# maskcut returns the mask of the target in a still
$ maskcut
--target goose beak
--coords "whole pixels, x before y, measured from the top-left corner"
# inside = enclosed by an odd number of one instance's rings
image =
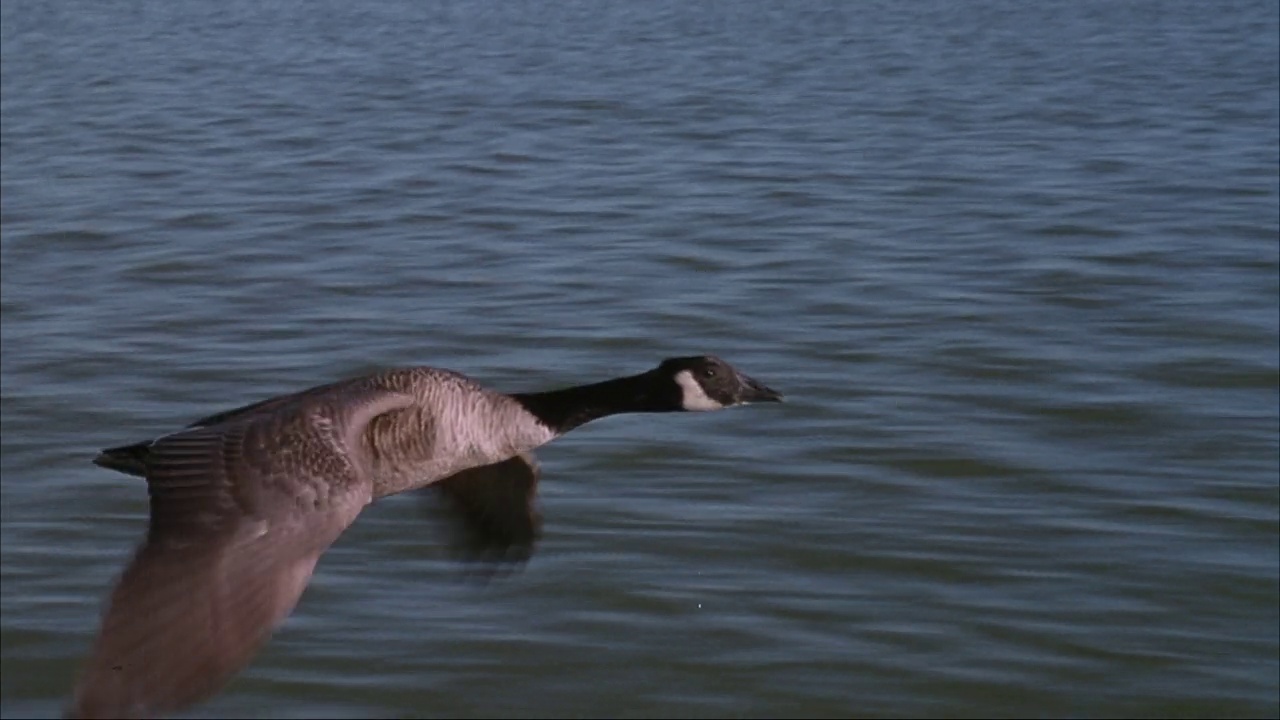
[[[760,382],[750,377],[743,375],[739,375],[743,385],[742,401],[747,403],[754,402],[783,402],[783,395]]]

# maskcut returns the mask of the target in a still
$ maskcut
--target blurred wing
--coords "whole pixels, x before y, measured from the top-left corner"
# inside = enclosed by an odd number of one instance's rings
[[[468,558],[492,562],[523,562],[529,559],[541,534],[541,517],[536,508],[536,491],[540,472],[533,454],[522,453],[504,461],[462,471],[430,486],[437,489],[445,499],[454,520],[460,525],[456,544]]]
[[[216,692],[249,662],[298,601],[320,556],[356,517],[371,497],[371,486],[357,462],[349,456],[352,434],[376,414],[408,405],[408,398],[384,395],[319,418],[316,412],[254,417],[239,423],[197,429],[164,438],[153,445],[146,465],[152,515],[147,537],[114,589],[97,638],[79,682],[67,717],[148,717],[173,713]]]

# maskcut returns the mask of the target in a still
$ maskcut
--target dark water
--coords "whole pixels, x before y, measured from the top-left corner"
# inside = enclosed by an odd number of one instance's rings
[[[98,447],[145,438],[222,408],[389,364],[432,364],[461,370],[504,390],[543,388],[641,371],[667,355],[714,351],[788,394],[789,404],[708,415],[610,418],[542,449],[547,538],[524,571],[485,585],[466,582],[416,497],[394,497],[369,509],[324,559],[301,605],[263,655],[199,715],[322,716],[1275,716],[1280,713],[1280,15],[1276,2],[413,2],[3,2],[2,482],[0,641],[4,717],[58,714],[113,578],[145,530],[146,489],[88,463]]]

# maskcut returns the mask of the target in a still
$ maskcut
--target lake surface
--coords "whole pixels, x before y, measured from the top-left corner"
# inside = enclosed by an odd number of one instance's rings
[[[370,507],[323,559],[297,610],[251,667],[190,717],[961,717],[1274,716],[1280,714],[1280,15],[1276,2],[544,2],[92,2],[5,0],[2,6],[2,530],[0,534],[0,715],[54,717],[62,711],[110,586],[147,527],[145,486],[89,464],[97,449],[165,433],[210,412],[376,368],[410,363],[452,367],[504,391],[543,389],[642,371],[668,356],[713,352],[787,394],[788,403],[705,414],[609,417],[540,450],[545,537],[529,565],[484,584],[467,580],[420,497],[399,495]]]

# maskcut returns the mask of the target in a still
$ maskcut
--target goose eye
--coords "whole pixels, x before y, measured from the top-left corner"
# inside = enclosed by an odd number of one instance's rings
[[[700,375],[704,378],[708,379],[712,378],[716,376],[716,369],[713,367],[706,367],[701,370]]]

